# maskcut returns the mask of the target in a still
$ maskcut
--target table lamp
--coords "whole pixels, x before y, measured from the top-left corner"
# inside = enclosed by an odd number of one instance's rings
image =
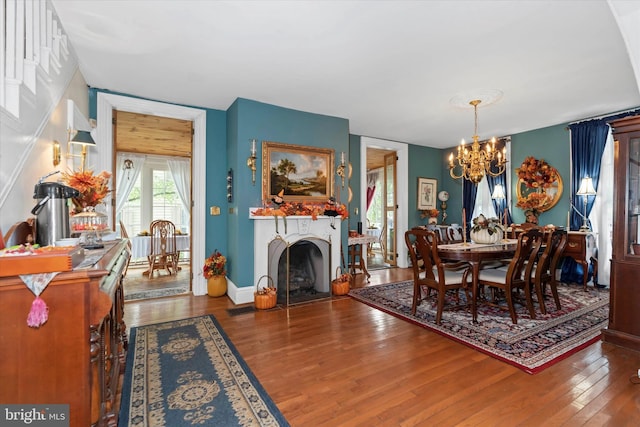
[[[584,210],[583,219],[583,224],[580,228],[580,231],[590,231],[590,228],[588,224],[588,220],[586,210],[587,210],[588,196],[595,196],[596,192],[593,186],[592,180],[589,176],[585,176],[587,177],[582,178],[580,186],[576,194],[583,196],[583,212]]]

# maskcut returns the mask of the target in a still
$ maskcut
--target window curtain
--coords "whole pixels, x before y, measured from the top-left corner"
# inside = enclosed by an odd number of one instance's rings
[[[134,186],[141,172],[147,156],[124,152],[118,152],[116,158],[116,218],[123,209]],[[130,167],[131,168],[125,168],[125,166]]]
[[[462,178],[463,192],[463,207],[465,211],[465,216],[464,221],[466,221],[467,226],[467,230],[463,230],[469,238],[469,231],[471,227],[473,216],[473,212],[475,207],[475,203],[477,191],[477,185],[471,181],[466,179]]]
[[[191,162],[189,158],[180,158],[176,159],[172,159],[166,160],[178,193],[186,213],[188,217],[189,215],[191,203],[190,204],[191,196]]]
[[[490,194],[493,194],[494,189],[497,184],[502,185],[505,195],[505,199],[492,199],[493,206],[496,212],[498,217],[506,213],[506,218],[502,218],[503,223],[511,224],[512,220],[509,208],[509,194],[507,184],[507,175],[506,171],[510,169],[507,167],[503,173],[495,177],[488,174],[486,175],[488,184],[489,186]],[[506,147],[508,149],[508,142],[510,141],[510,137],[506,138],[500,139],[496,145],[496,150],[501,150]],[[492,165],[491,171],[495,173],[498,170]],[[508,156],[508,150],[506,155]]]
[[[599,258],[597,283],[605,285],[610,283],[610,263],[605,261],[610,260],[612,256],[612,239],[613,211],[611,207],[613,206],[614,182],[614,157],[613,150],[614,146],[612,133],[609,132],[604,152],[602,157],[600,177],[598,187],[598,196],[594,203],[591,216],[595,219],[592,222],[593,230],[597,235],[598,258]]]
[[[600,174],[601,161],[610,128],[604,119],[597,119],[570,125],[570,150],[572,165],[570,189],[571,201],[570,229],[578,230],[583,223],[582,215],[585,208],[583,197],[577,194],[582,178],[588,176],[592,178],[593,186],[597,194]],[[569,283],[581,283],[583,275],[583,267],[570,258],[565,258],[562,267],[561,281]],[[593,206],[596,196],[587,197],[586,213],[587,219]]]
[[[367,173],[367,204],[366,206],[368,211],[374,196],[376,188],[376,183],[379,177],[379,171],[372,171]]]

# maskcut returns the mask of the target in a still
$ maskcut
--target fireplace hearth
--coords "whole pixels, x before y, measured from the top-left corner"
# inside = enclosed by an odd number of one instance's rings
[[[277,304],[290,305],[317,299],[330,297],[328,282],[330,282],[329,275],[329,243],[318,239],[311,238],[297,241],[292,245],[284,247],[279,239],[270,248],[270,259],[277,260],[277,272],[274,276],[270,271],[270,276],[275,278],[277,289]],[[272,248],[275,253],[271,253]]]
[[[287,216],[285,227],[282,218],[250,216],[254,223],[254,276],[255,290],[261,277],[268,274],[277,290],[277,304],[286,306],[331,296],[331,273],[340,265],[341,223],[340,219],[326,216],[320,216],[314,219],[309,216]]]

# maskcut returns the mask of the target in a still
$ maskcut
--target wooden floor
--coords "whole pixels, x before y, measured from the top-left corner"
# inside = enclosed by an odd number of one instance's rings
[[[178,296],[151,300],[126,302],[125,317],[128,327],[149,324],[205,314],[213,314],[261,383],[292,426],[449,426],[458,425],[481,426],[640,426],[640,385],[630,382],[640,367],[640,353],[605,343],[598,342],[536,375],[531,375],[437,334],[369,307],[346,296],[278,310],[261,311],[232,316],[227,310],[235,307],[228,297]],[[409,269],[373,270],[370,284],[386,283],[411,278]],[[355,286],[362,286],[362,275],[357,275]]]

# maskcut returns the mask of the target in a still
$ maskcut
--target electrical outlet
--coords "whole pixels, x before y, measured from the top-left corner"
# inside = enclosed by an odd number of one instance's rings
[[[638,369],[638,378],[640,378],[640,369]]]

